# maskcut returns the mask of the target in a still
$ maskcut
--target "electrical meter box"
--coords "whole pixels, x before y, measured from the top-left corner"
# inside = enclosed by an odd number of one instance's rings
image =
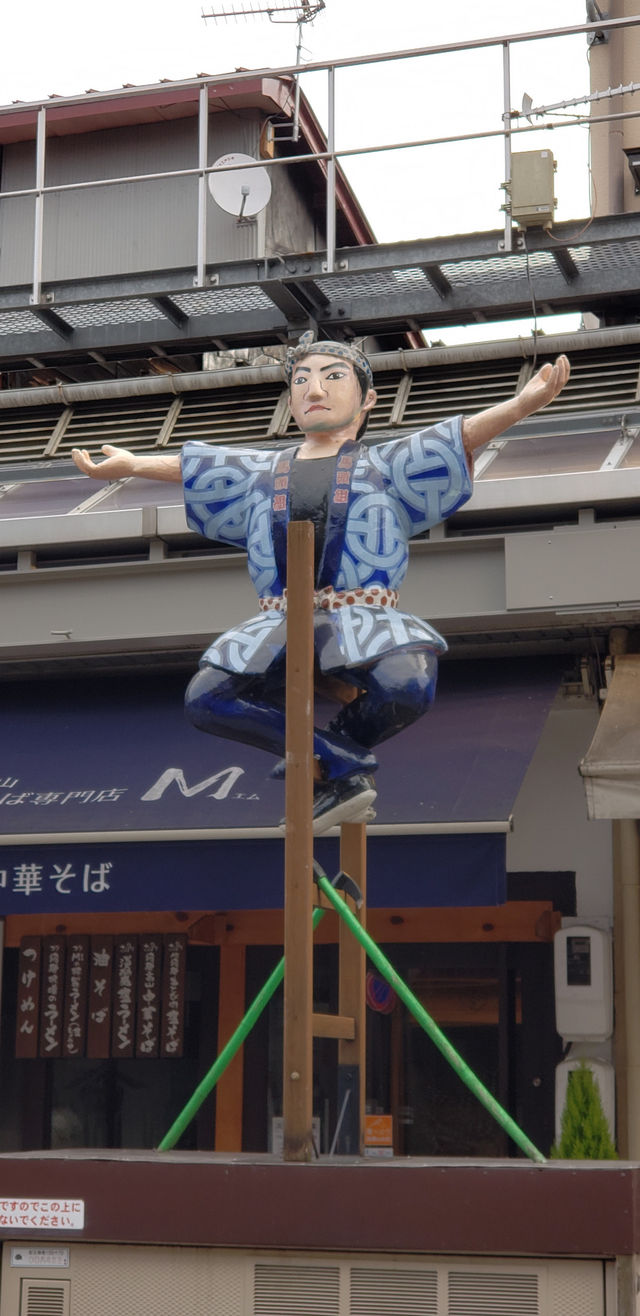
[[[556,163],[550,150],[513,153],[511,159],[510,212],[513,219],[523,228],[536,226],[551,227],[556,201],[554,194],[554,178]]]
[[[557,1031],[564,1040],[604,1041],[613,1034],[613,986],[611,934],[607,931],[589,926],[576,925],[563,928],[554,937],[554,954],[556,1021]]]
[[[569,1077],[570,1072],[585,1064],[592,1073],[598,1089],[604,1114],[607,1121],[612,1139],[615,1139],[615,1084],[614,1067],[609,1063],[598,1058],[574,1059],[569,1058],[559,1063],[556,1068],[555,1085],[555,1126],[556,1140],[560,1139],[562,1118],[566,1102]]]

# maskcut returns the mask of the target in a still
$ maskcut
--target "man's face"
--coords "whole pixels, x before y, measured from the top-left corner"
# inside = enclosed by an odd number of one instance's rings
[[[345,429],[375,404],[376,394],[371,388],[363,401],[361,385],[354,369],[350,362],[322,354],[310,354],[297,363],[292,375],[290,389],[290,402],[292,414],[300,430],[306,434],[324,434]]]

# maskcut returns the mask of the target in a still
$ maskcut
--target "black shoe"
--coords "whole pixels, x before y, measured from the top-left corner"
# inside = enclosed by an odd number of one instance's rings
[[[313,818],[313,834],[318,835],[343,822],[369,822],[376,816],[372,806],[377,794],[373,778],[365,773],[354,773],[336,780],[317,784],[314,793]],[[281,830],[286,831],[286,819],[282,818],[278,825]]]
[[[333,781],[319,784],[314,796],[313,819],[313,835],[318,835],[341,823],[366,821],[370,810],[374,817],[371,807],[377,795],[373,778],[365,773],[354,773]]]

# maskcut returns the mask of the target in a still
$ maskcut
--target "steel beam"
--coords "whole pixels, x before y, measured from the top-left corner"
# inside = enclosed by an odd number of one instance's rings
[[[289,323],[306,323],[310,317],[317,319],[329,304],[329,298],[320,290],[312,279],[301,281],[274,278],[261,282],[260,288],[287,319]]]
[[[287,320],[274,311],[242,311],[237,314],[225,313],[219,316],[201,316],[189,319],[189,332],[176,333],[176,329],[168,319],[146,320],[138,324],[124,323],[84,327],[74,332],[73,345],[62,346],[58,335],[50,331],[15,333],[0,336],[0,360],[3,369],[24,368],[27,358],[36,353],[45,365],[52,356],[59,362],[69,353],[75,358],[92,350],[115,353],[123,357],[150,352],[150,344],[160,344],[184,351],[186,347],[203,350],[210,348],[214,339],[224,339],[229,346],[244,346],[285,340],[287,333]]]
[[[33,315],[59,338],[68,339],[72,337],[74,333],[73,327],[58,314],[54,311],[47,307],[39,306],[34,306],[30,309]]]
[[[149,298],[165,318],[171,321],[175,326],[182,329],[187,325],[189,318],[170,297],[162,296],[153,296]]]
[[[424,273],[427,279],[442,300],[448,297],[452,290],[452,286],[450,282],[443,273],[440,266],[435,262],[424,267]]]
[[[557,264],[567,283],[571,283],[578,278],[580,272],[567,248],[562,246],[554,248],[552,253]]]
[[[459,262],[500,257],[501,230],[337,249],[335,279],[348,279],[353,275],[400,269],[450,266]],[[65,303],[82,303],[127,298],[194,294],[192,267],[178,267],[170,270],[143,270],[130,274],[46,283],[45,292],[61,313]],[[259,287],[271,280],[324,281],[322,295],[329,295],[330,284],[327,280],[326,252],[320,251],[267,258],[258,263],[254,258],[207,267],[209,285],[218,289],[243,286]],[[527,235],[529,253],[546,251],[554,256],[560,250],[576,251],[631,240],[640,240],[640,211],[618,215],[593,218],[586,233],[580,234],[588,220],[577,220],[555,225],[551,236],[541,229],[529,229]],[[0,288],[0,311],[31,309],[31,284]]]
[[[81,356],[100,349],[126,354],[147,349],[153,341],[182,348],[223,341],[230,347],[281,341],[311,321],[330,336],[340,333],[404,332],[413,325],[431,328],[445,324],[519,317],[532,312],[525,254],[499,254],[499,232],[343,249],[336,253],[335,274],[326,273],[324,252],[228,263],[207,271],[207,288],[195,289],[190,268],[56,284],[46,290],[47,305],[30,305],[31,286],[0,289],[0,360],[5,368],[28,362],[29,358],[65,360],[61,338],[73,336],[73,351]],[[556,226],[552,238],[541,230],[528,231],[529,256],[545,252],[549,258],[530,267],[537,304],[549,311],[591,310],[619,318],[634,311],[640,291],[640,270],[631,250],[625,260],[625,244],[640,241],[640,213],[595,218],[584,236],[579,222]],[[73,328],[73,308],[91,309],[91,321],[100,319],[100,305],[122,300],[141,307],[139,323],[87,324]],[[590,261],[589,255],[596,247],[604,257],[610,244],[616,244],[611,260]],[[160,313],[158,320],[145,319],[152,303]],[[34,318],[3,319],[3,312]],[[231,289],[245,293],[236,300],[227,296]],[[111,304],[104,315],[113,318]]]

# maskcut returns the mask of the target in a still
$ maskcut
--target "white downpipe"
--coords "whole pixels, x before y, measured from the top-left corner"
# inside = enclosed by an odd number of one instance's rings
[[[166,376],[148,376],[71,384],[60,384],[33,389],[0,390],[0,410],[28,406],[82,403],[113,398],[166,394],[177,395],[188,392],[283,382],[281,366],[242,367],[224,370],[202,371]],[[369,360],[373,371],[405,370],[467,362],[502,360],[514,357],[524,360],[534,355],[535,345],[533,339],[520,338],[497,342],[441,348],[426,348],[371,354]],[[640,343],[640,325],[626,325],[607,329],[544,336],[544,355],[606,348]]]

